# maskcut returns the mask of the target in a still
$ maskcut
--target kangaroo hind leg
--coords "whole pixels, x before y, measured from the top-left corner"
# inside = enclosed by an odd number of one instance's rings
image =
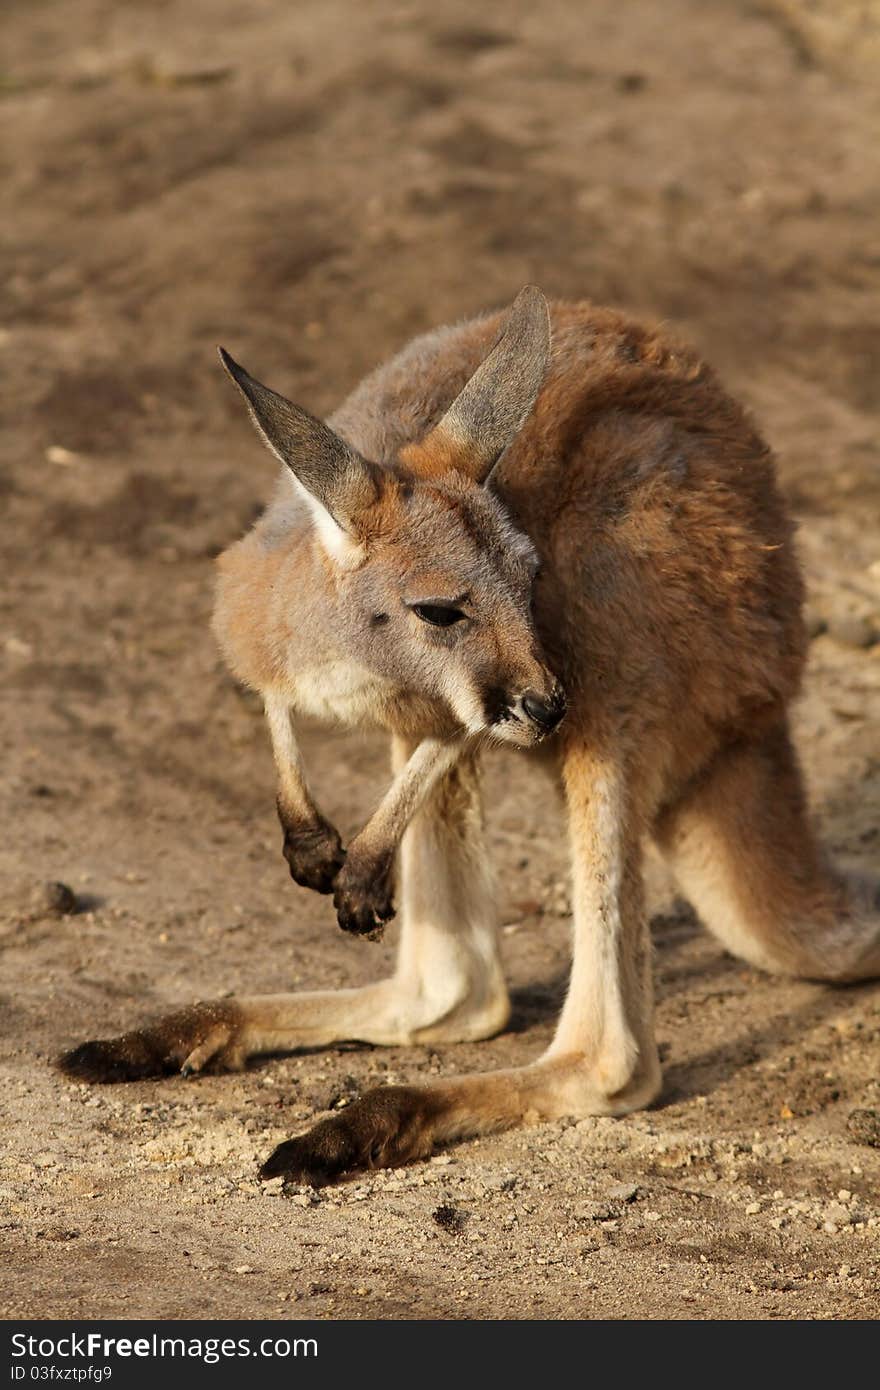
[[[786,724],[782,722],[758,739],[740,741],[722,750],[675,804],[662,813],[654,834],[684,892],[704,922],[731,952],[770,972],[840,982],[880,976],[880,884],[841,873],[827,861],[810,823],[801,773]]]
[[[616,759],[579,744],[566,750],[563,770],[568,802],[575,892],[574,957],[570,987],[553,1042],[544,1055],[531,1064],[509,1070],[454,1077],[424,1086],[376,1088],[306,1133],[280,1145],[266,1161],[261,1174],[320,1184],[364,1168],[396,1165],[427,1156],[436,1145],[501,1130],[530,1120],[593,1115],[622,1115],[653,1100],[661,1087],[661,1075],[654,1037],[650,947],[643,903],[640,856],[640,819],[633,806],[626,771]]]

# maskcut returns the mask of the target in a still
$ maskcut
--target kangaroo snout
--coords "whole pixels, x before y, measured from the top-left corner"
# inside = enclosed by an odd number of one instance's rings
[[[553,731],[564,717],[566,710],[566,701],[561,687],[557,686],[549,696],[543,696],[531,690],[526,692],[522,698],[522,707],[525,714],[538,728],[543,735]]]
[[[567,708],[566,698],[562,687],[552,678],[541,687],[531,686],[520,694],[493,691],[494,699],[486,702],[487,722],[496,738],[521,747],[533,746],[553,732],[563,719]]]

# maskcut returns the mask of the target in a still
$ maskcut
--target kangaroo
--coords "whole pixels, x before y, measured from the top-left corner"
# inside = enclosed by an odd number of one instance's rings
[[[374,938],[400,905],[400,944],[393,977],[355,989],[275,994],[195,1005],[115,1039],[84,1043],[59,1059],[68,1076],[101,1082],[242,1066],[253,1056],[350,1041],[397,1045],[484,1039],[504,1028],[510,1011],[496,940],[496,903],[483,829],[478,762],[484,745],[501,743],[545,764],[560,782],[567,808],[573,884],[573,966],[552,1044],[528,1066],[410,1086],[382,1086],[274,1150],[260,1173],[318,1185],[367,1167],[396,1165],[428,1155],[435,1146],[531,1120],[624,1114],[655,1100],[662,1086],[653,1026],[651,952],[640,871],[644,842],[652,836],[704,923],[728,949],[763,970],[840,983],[880,975],[880,896],[875,885],[846,878],[826,861],[811,827],[787,717],[804,669],[803,586],[771,454],[745,413],[693,351],[615,312],[585,302],[552,304],[527,286],[507,314],[491,313],[420,337],[366,379],[325,424],[258,382],[220,350],[261,437],[283,465],[277,495],[249,534],[220,557],[214,629],[235,676],[262,694],[277,770],[284,854],[295,882],[332,896],[341,927]],[[310,794],[290,711],[382,728],[391,735],[394,777],[375,814],[345,849]]]

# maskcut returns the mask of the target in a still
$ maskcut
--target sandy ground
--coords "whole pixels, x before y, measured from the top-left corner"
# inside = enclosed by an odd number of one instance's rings
[[[2,787],[0,1314],[13,1316],[865,1318],[880,1314],[880,1152],[852,1112],[880,1109],[880,986],[836,990],[764,978],[725,954],[652,874],[665,1097],[654,1110],[622,1120],[549,1125],[466,1144],[421,1166],[287,1199],[255,1182],[256,1164],[276,1142],[370,1083],[525,1062],[547,1043],[567,972],[567,891],[557,812],[548,787],[530,785],[514,755],[490,765],[492,840],[501,872],[504,948],[516,996],[513,1027],[493,1042],[421,1052],[350,1048],[267,1061],[242,1075],[92,1089],[63,1082],[48,1066],[58,1049],[180,1002],[234,991],[356,983],[387,969],[394,948],[342,938],[327,901],[293,887],[281,858],[270,756],[258,714],[223,672],[208,630],[213,555],[250,521],[274,478],[214,360],[216,341],[317,412],[328,410],[369,366],[422,328],[509,298],[526,280],[669,320],[699,345],[760,414],[799,520],[816,637],[798,731],[817,807],[834,847],[866,866],[880,862],[880,620],[880,462],[877,445],[880,338],[880,91],[824,59],[769,5],[691,0],[474,5],[310,0],[12,3],[0,100],[7,199],[2,343],[6,420],[3,448]],[[348,832],[368,813],[388,774],[380,740],[312,729],[306,750],[325,806]],[[30,893],[48,879],[71,885],[80,910],[58,918],[32,906]]]

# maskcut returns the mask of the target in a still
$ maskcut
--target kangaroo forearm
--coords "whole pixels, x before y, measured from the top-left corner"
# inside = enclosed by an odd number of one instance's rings
[[[330,893],[345,857],[339,834],[317,809],[306,782],[304,767],[291,722],[289,707],[283,696],[265,695],[265,709],[278,776],[277,810],[283,833],[283,854],[294,880],[301,885],[322,893]]]
[[[371,857],[393,856],[408,825],[440,778],[457,762],[467,741],[465,735],[447,740],[429,738],[422,740],[402,769],[398,772],[376,811],[351,843],[349,852]]]
[[[406,828],[441,777],[455,764],[467,742],[466,735],[450,740],[424,739],[398,774],[373,816],[349,845],[346,861],[334,884],[334,902],[340,926],[346,931],[376,939],[380,937],[385,923],[393,916],[392,881],[395,854]]]
[[[289,702],[283,697],[273,694],[264,694],[265,711],[278,777],[278,811],[283,825],[307,824],[320,818],[306,781],[304,765],[291,722]]]

